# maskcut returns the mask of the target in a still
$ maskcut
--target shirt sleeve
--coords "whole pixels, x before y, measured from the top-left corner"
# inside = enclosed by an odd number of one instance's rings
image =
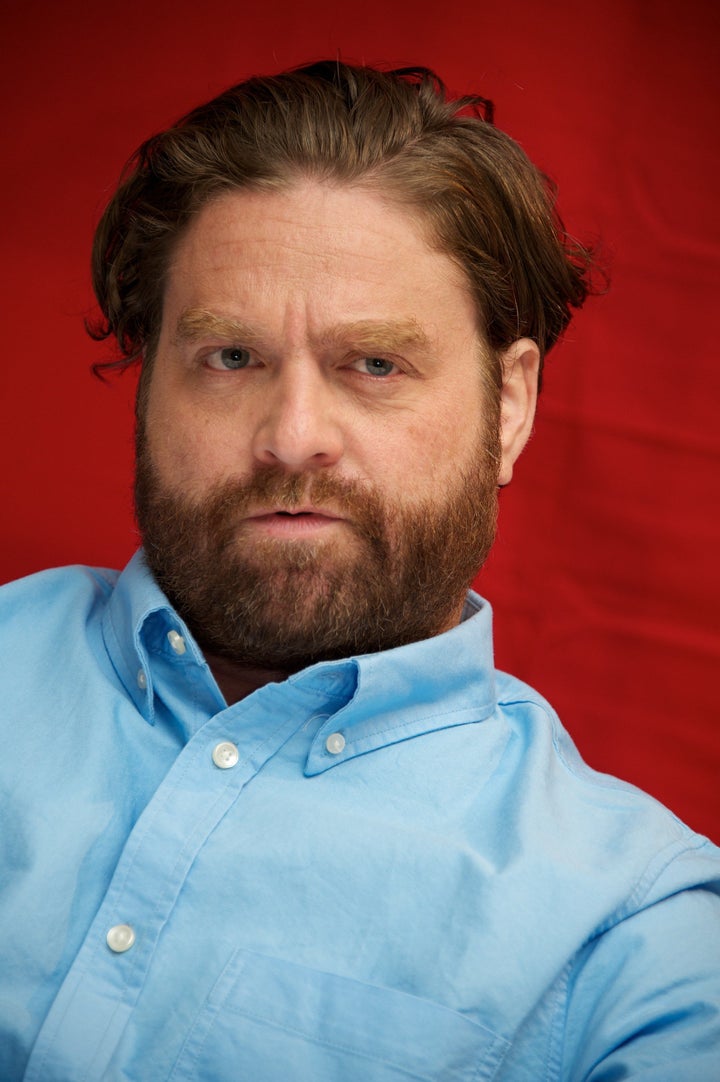
[[[717,1082],[720,1077],[720,896],[700,887],[671,895],[633,914],[594,939],[580,954],[570,982],[563,1047],[563,1079],[572,1082],[616,1082],[627,1079],[648,1082],[675,1082],[686,1079],[695,1082]]]

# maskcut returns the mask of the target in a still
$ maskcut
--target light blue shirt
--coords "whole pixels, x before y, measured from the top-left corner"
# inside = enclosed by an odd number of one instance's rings
[[[228,708],[196,644],[137,555],[123,574],[80,568],[49,571],[1,590],[0,1080],[36,1082],[237,1082],[403,1082],[647,1080],[718,1082],[720,1067],[720,852],[645,794],[585,766],[548,704],[529,688],[493,669],[490,606],[471,593],[471,617],[437,638],[383,653],[313,666]]]

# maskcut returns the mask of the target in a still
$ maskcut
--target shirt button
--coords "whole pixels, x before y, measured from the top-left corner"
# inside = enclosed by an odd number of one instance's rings
[[[167,632],[167,638],[171,647],[176,654],[183,655],[186,650],[186,646],[184,638],[180,633],[173,629]]]
[[[143,669],[140,669],[137,674],[137,684],[140,689],[144,691],[147,687],[147,678],[145,673]]]
[[[214,747],[212,754],[212,759],[215,765],[221,769],[228,769],[233,767],[239,762],[239,755],[238,748],[231,742],[221,742]]]
[[[107,933],[106,940],[108,946],[114,953],[122,953],[130,949],[135,944],[135,933],[131,926],[124,924],[120,924],[111,928]]]
[[[330,754],[335,755],[339,754],[344,750],[346,743],[343,733],[337,732],[328,736],[325,743],[326,749]]]

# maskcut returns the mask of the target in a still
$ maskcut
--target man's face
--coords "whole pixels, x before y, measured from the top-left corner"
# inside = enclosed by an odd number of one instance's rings
[[[204,207],[181,238],[169,268],[159,342],[138,428],[137,516],[151,568],[204,647],[234,660],[291,670],[317,659],[381,649],[441,632],[458,620],[465,590],[492,543],[496,506],[498,417],[483,388],[484,356],[472,301],[459,268],[430,247],[411,217],[364,188],[307,182],[276,192],[227,192]]]

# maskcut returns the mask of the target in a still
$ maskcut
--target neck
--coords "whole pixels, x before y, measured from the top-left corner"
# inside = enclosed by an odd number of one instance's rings
[[[204,650],[204,656],[219,687],[228,705],[232,705],[266,684],[285,680],[294,670],[271,669],[237,663]]]
[[[308,665],[313,663],[313,659],[308,658],[286,667],[274,668],[235,661],[213,653],[203,647],[204,656],[219,687],[228,705],[232,705],[268,683],[281,682]],[[451,612],[450,617],[432,634],[440,634],[452,628],[460,622],[465,601],[465,593],[461,601]]]

